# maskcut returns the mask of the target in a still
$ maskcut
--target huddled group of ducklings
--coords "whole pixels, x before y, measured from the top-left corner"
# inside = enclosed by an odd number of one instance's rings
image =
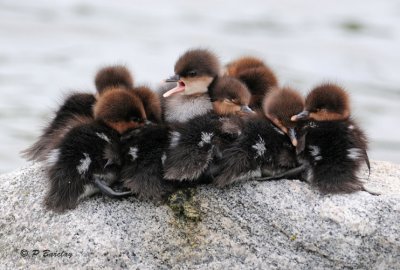
[[[97,93],[74,93],[66,99],[51,122],[35,144],[25,151],[25,157],[30,160],[43,161],[47,173],[49,186],[44,203],[49,210],[60,211],[75,208],[79,201],[99,191],[111,197],[134,195],[140,199],[160,201],[179,188],[207,184],[224,187],[236,182],[255,180],[298,179],[306,181],[324,193],[347,193],[365,190],[357,174],[364,162],[369,166],[366,135],[351,118],[348,95],[342,87],[331,83],[324,83],[317,86],[304,98],[294,89],[280,86],[274,72],[261,60],[255,57],[243,57],[229,63],[222,68],[216,55],[205,49],[191,49],[180,56],[175,65],[175,75],[166,80],[157,92],[145,86],[136,86],[130,72],[123,66],[112,66],[100,69],[95,78]]]

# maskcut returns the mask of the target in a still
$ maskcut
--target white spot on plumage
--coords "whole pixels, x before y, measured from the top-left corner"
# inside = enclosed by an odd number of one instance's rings
[[[315,158],[320,155],[320,148],[318,146],[314,145],[309,145],[308,147],[310,150],[310,154]]]
[[[316,128],[319,126],[313,121],[312,121],[308,123],[308,127],[311,128]]]
[[[261,136],[259,134],[259,138],[257,142],[251,147],[257,151],[256,156],[258,157],[262,156],[265,152],[266,151],[265,142]]]
[[[87,172],[91,163],[91,160],[89,154],[83,152],[84,158],[80,160],[80,164],[77,167],[78,173],[82,175]]]
[[[109,143],[111,142],[109,138],[107,137],[109,136],[107,136],[103,133],[96,132],[96,135],[100,138],[104,140]]]
[[[136,147],[130,147],[129,150],[129,155],[131,156],[131,160],[134,161],[138,158],[138,148]]]
[[[50,151],[47,156],[46,161],[46,162],[48,166],[52,166],[57,163],[58,159],[59,159],[60,151],[59,149],[54,149]]]
[[[163,152],[161,159],[162,164],[163,166],[165,162],[167,157],[165,152]]]
[[[349,125],[348,128],[349,130],[353,130],[354,128],[354,126],[353,125]]]
[[[198,144],[198,146],[202,147],[206,144],[210,144],[211,142],[211,140],[214,134],[211,132],[212,133],[202,132],[201,135],[201,140]]]
[[[362,155],[362,150],[358,148],[351,148],[347,150],[348,154],[347,157],[353,160],[356,160],[362,157],[363,153]]]
[[[176,131],[172,131],[171,133],[171,137],[170,146],[172,148],[177,146],[179,142],[181,134],[180,133]]]

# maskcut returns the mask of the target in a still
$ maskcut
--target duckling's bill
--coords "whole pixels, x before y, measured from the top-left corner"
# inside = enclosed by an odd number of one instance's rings
[[[168,91],[163,94],[163,98],[164,96],[165,98],[177,93],[182,92],[186,91],[185,90],[185,83],[183,81],[179,80],[176,87]],[[169,82],[168,79],[167,82]]]
[[[308,111],[303,111],[298,114],[291,117],[291,121],[307,120],[309,118],[310,114]]]

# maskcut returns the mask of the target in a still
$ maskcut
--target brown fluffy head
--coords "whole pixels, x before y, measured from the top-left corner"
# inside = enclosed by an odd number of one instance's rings
[[[145,112],[147,116],[147,119],[151,121],[156,123],[160,123],[162,121],[161,112],[161,105],[159,97],[160,96],[155,93],[149,88],[144,86],[139,86],[141,87],[134,87],[133,91],[141,100],[144,106]]]
[[[349,118],[350,114],[349,96],[345,90],[339,86],[331,83],[325,83],[327,84],[322,84],[316,87],[307,95],[305,103],[305,109],[309,114],[309,119],[319,121],[323,121],[344,120]]]
[[[128,89],[132,89],[134,84],[132,76],[129,70],[125,67],[120,65],[112,66],[105,67],[99,70],[95,78],[95,85],[98,92],[101,93],[106,89],[116,87],[124,87]]]
[[[187,77],[206,76],[215,77],[219,74],[220,68],[219,61],[215,54],[207,50],[203,49],[192,49],[183,54],[177,61],[174,69],[175,73],[181,77]]]
[[[269,118],[274,118],[278,120],[283,126],[287,127],[293,127],[297,124],[290,120],[292,116],[299,113],[303,110],[304,106],[304,100],[302,96],[296,91],[288,87],[285,87],[281,89],[275,88],[265,97],[263,105],[263,110],[265,115]]]
[[[275,75],[272,70],[266,67],[259,67],[245,70],[239,73],[237,77],[240,80],[245,83],[253,95],[264,95],[268,92],[271,87],[277,87],[278,81]]]
[[[276,87],[278,85],[278,81],[275,75],[272,70],[267,67],[258,67],[256,68],[252,68],[244,70],[237,75],[238,79],[245,83],[252,95],[252,98],[250,103],[250,107],[255,108],[262,108],[262,102],[265,96],[270,90],[272,87]]]
[[[210,85],[219,74],[220,68],[218,59],[214,54],[207,50],[201,49],[194,49],[188,51],[178,59],[175,65],[175,75],[166,81],[169,82],[177,82],[177,86],[163,94],[164,98],[179,93],[182,95],[199,95],[207,93]]]
[[[294,146],[297,146],[297,137],[295,128],[299,124],[291,120],[292,116],[299,113],[303,110],[304,106],[304,100],[302,96],[296,91],[288,87],[281,88],[283,89],[276,88],[272,89],[267,95],[264,100],[263,105],[263,111],[266,117],[270,119],[276,126],[289,136]]]
[[[94,116],[96,120],[100,120],[102,121],[112,128],[121,133],[125,132],[126,130],[139,127],[143,125],[147,119],[142,101],[137,96],[132,93],[127,91],[123,88],[115,88],[110,91],[106,91],[100,95],[94,107]]]
[[[213,102],[213,107],[215,112],[220,115],[239,114],[248,112],[252,112],[251,111],[248,106],[251,98],[251,94],[245,85],[238,80],[234,78],[230,77],[222,77],[217,80],[216,84],[210,94]]]
[[[245,56],[228,63],[225,67],[225,75],[230,76],[237,77],[239,73],[243,71],[251,68],[266,67],[265,63],[261,60],[255,57],[249,56]]]

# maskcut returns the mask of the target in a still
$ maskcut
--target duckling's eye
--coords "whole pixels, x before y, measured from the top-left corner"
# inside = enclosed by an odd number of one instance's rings
[[[198,73],[194,70],[190,71],[187,73],[187,76],[191,77],[195,77],[197,74]]]
[[[229,103],[233,103],[233,100],[231,99],[224,99],[224,102]]]
[[[239,103],[237,99],[232,99],[231,97],[230,99],[226,99],[224,100],[228,103],[232,103],[237,104]]]
[[[143,122],[143,119],[139,117],[131,117],[131,121],[141,123]]]

